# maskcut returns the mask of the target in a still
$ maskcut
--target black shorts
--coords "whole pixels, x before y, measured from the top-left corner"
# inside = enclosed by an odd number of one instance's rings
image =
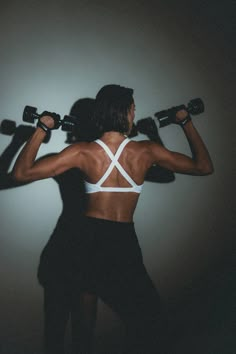
[[[149,351],[151,354],[157,340],[158,334],[158,327],[160,323],[160,297],[149,276],[143,263],[143,258],[133,223],[117,222],[106,220],[86,217],[79,227],[80,238],[74,240],[72,260],[72,273],[75,281],[82,290],[86,290],[94,293],[113,309],[120,317],[126,326],[128,335],[128,339],[127,352],[131,352],[149,347]]]

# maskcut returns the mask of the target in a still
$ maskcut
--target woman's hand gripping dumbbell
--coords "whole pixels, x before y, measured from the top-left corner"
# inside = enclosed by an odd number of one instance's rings
[[[69,132],[74,130],[78,119],[75,117],[69,115],[65,115],[63,119],[61,119],[60,115],[54,112],[50,112],[46,111],[40,114],[37,113],[37,108],[29,106],[25,106],[23,113],[23,121],[30,123],[34,123],[35,120],[39,120],[37,122],[37,126],[48,132],[49,131],[53,129],[58,129],[60,126],[63,131],[65,131]],[[43,118],[41,117],[47,117],[47,122],[46,124],[45,118],[41,119]],[[52,119],[48,118],[51,117]]]

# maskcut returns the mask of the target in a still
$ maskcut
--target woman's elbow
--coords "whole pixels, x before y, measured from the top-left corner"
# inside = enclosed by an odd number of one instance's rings
[[[15,180],[17,182],[26,182],[30,181],[30,176],[23,171],[22,170],[14,169],[11,174],[13,180]]]
[[[205,163],[200,166],[198,168],[199,175],[205,176],[206,175],[210,175],[214,173],[214,167],[212,163]]]

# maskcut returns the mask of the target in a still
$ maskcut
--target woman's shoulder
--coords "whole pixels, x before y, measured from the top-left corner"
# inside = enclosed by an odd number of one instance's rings
[[[150,148],[153,144],[157,144],[149,140],[130,140],[129,146],[137,149],[143,149]]]

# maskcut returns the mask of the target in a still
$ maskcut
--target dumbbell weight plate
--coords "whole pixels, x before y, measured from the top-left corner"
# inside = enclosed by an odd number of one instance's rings
[[[36,113],[37,109],[37,108],[29,106],[25,106],[23,113],[23,121],[30,123],[34,123],[34,119],[38,118],[40,116]]]
[[[61,123],[61,129],[62,131],[73,132],[76,127],[78,123],[78,118],[73,116],[67,115],[65,115]]]
[[[192,99],[188,104],[188,112],[193,115],[199,114],[204,112],[204,105],[203,101],[199,98],[195,98],[197,99]]]

